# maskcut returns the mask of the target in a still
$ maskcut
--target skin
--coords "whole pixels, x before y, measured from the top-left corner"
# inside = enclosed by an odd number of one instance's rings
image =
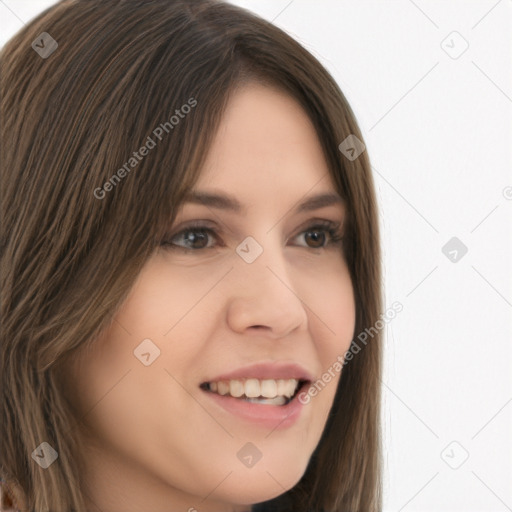
[[[268,86],[252,84],[239,89],[231,99],[195,190],[230,193],[246,208],[242,213],[189,203],[183,205],[165,241],[146,264],[112,324],[87,352],[78,353],[68,372],[66,389],[77,413],[88,427],[83,442],[87,452],[84,474],[89,509],[113,512],[151,511],[248,512],[252,504],[272,499],[294,486],[302,476],[322,434],[340,376],[339,372],[302,410],[299,420],[288,429],[271,431],[222,410],[198,385],[207,379],[247,364],[276,361],[297,362],[318,378],[349,348],[355,326],[355,307],[352,284],[340,244],[328,246],[329,233],[309,228],[319,219],[342,223],[346,212],[342,203],[300,213],[293,212],[296,205],[308,196],[326,192],[336,193],[317,135],[307,115],[291,97]],[[263,247],[263,253],[249,265],[234,250],[249,234]],[[134,349],[147,337],[160,349],[160,356],[146,367],[134,355]],[[235,455],[249,441],[263,454],[259,462],[249,469]],[[203,221],[216,235],[187,234],[196,242],[175,235],[192,221]],[[182,250],[193,245],[208,248]]]

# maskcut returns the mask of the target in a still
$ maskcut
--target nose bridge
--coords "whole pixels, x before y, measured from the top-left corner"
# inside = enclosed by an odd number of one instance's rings
[[[277,231],[270,234],[257,235],[264,242],[260,243],[255,237],[249,236],[240,243],[236,250],[238,256],[235,265],[235,271],[232,276],[233,282],[228,318],[232,328],[241,332],[249,327],[265,327],[269,329],[277,336],[283,336],[297,328],[303,328],[307,322],[307,317],[304,305],[294,287],[294,280],[290,278],[290,267],[285,257],[282,244],[277,235]]]

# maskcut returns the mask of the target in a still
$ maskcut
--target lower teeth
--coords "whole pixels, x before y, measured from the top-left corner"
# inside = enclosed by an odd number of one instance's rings
[[[253,403],[263,404],[274,405],[284,405],[290,400],[282,396],[277,396],[279,397],[271,398],[250,398],[244,397],[243,400]]]

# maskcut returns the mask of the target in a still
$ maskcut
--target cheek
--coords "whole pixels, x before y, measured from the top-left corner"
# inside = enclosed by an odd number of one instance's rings
[[[142,407],[147,415],[155,404],[165,402],[170,389],[174,389],[172,378],[164,371],[168,368],[171,374],[176,374],[176,360],[180,361],[179,368],[187,366],[197,354],[197,348],[191,341],[198,337],[188,330],[186,342],[177,344],[176,336],[181,330],[180,320],[198,299],[197,287],[186,285],[184,278],[175,272],[171,276],[168,269],[155,266],[148,267],[143,269],[125,301],[115,316],[112,323],[90,346],[77,352],[62,374],[63,386],[74,408],[80,416],[87,415],[88,423],[94,423],[103,431],[118,430],[109,423],[119,418],[129,419],[129,411],[135,407]],[[151,364],[147,367],[142,362],[149,351]],[[163,390],[161,397],[156,390]]]
[[[166,267],[151,265],[143,269],[121,309],[116,317],[117,322],[135,339],[142,339],[153,336],[158,339],[164,339],[168,333],[186,313],[190,306],[199,294],[197,287],[191,286],[180,273],[172,272]]]
[[[161,343],[165,346],[173,342],[173,350],[181,347],[174,347],[173,339],[181,333],[186,325],[186,332],[193,338],[194,332],[199,340],[199,330],[204,323],[190,320],[199,317],[204,320],[203,305],[208,302],[207,296],[216,283],[229,269],[230,265],[216,265],[214,269],[207,265],[190,267],[181,267],[170,261],[164,253],[156,256],[152,261],[143,268],[116,318],[117,323],[130,333],[130,340],[154,339],[156,344]]]
[[[308,296],[310,301],[308,305],[310,311],[308,316],[313,339],[316,340],[317,349],[319,353],[323,367],[327,368],[332,365],[339,355],[343,355],[350,345],[354,333],[356,312],[354,295],[352,283],[347,269],[343,268],[332,275],[323,278],[321,287],[310,288]]]
[[[354,335],[356,312],[354,295],[352,283],[347,268],[332,275],[330,279],[324,279],[322,289],[311,295],[311,310],[309,316],[309,324],[321,365],[322,372],[317,381],[313,393],[308,399],[315,403],[321,413],[318,419],[323,428],[332,404],[343,369],[343,359],[346,352],[349,348]]]

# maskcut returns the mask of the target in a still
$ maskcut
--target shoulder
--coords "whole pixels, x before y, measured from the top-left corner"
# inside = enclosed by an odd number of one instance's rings
[[[17,495],[13,488],[0,478],[0,512],[21,512],[22,509],[20,507],[21,499]]]

